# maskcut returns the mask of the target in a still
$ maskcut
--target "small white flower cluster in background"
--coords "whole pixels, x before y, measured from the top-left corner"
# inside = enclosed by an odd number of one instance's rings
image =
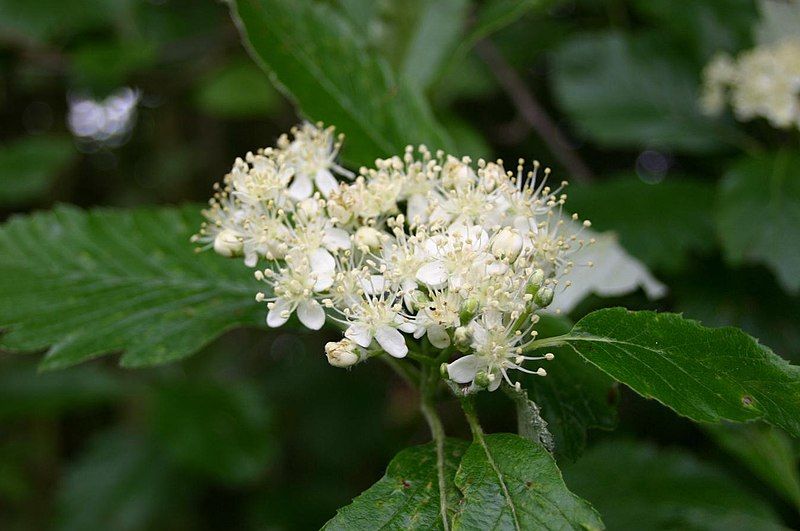
[[[255,298],[268,304],[267,325],[281,327],[294,313],[303,325],[317,331],[327,320],[344,330],[343,340],[325,345],[328,360],[333,366],[348,367],[382,351],[399,358],[436,349],[438,358],[456,360],[446,365],[446,376],[458,384],[469,384],[470,390],[497,388],[512,369],[545,376],[544,368],[522,366],[529,361],[551,360],[553,355],[529,356],[527,350],[536,335],[537,312],[551,303],[570,283],[562,279],[574,266],[569,255],[594,241],[579,234],[590,225],[562,212],[566,198],[563,182],[555,189],[547,185],[548,170],[535,163],[526,171],[522,161],[510,172],[499,162],[472,161],[410,146],[400,155],[376,161],[373,168],[361,168],[356,176],[335,163],[341,142],[332,129],[306,123],[280,139],[277,144],[237,160],[204,213],[207,219],[195,239],[225,256],[241,256],[267,288]],[[347,178],[339,183],[335,175]]]
[[[717,55],[704,69],[704,83],[701,106],[708,115],[718,115],[729,101],[738,120],[745,121],[760,117],[766,118],[773,127],[784,129],[795,127],[800,129],[800,38],[789,38],[773,44],[764,44],[742,53],[736,59],[724,54]]]

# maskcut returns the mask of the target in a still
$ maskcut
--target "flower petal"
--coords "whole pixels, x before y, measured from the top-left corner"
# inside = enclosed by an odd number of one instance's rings
[[[325,198],[328,198],[332,191],[339,187],[339,183],[328,169],[322,168],[317,171],[314,181],[317,187]]]
[[[476,355],[471,354],[462,357],[447,365],[447,370],[449,378],[455,382],[462,384],[470,382],[474,379],[477,372],[478,364],[478,359]]]
[[[300,303],[297,308],[297,315],[302,324],[312,330],[317,330],[321,329],[325,321],[325,311],[316,299],[310,299]]]
[[[400,358],[405,357],[408,352],[408,349],[403,336],[398,330],[386,325],[378,327],[375,333],[375,339],[382,348],[393,357]]]
[[[360,346],[365,348],[369,347],[372,340],[372,335],[368,327],[363,324],[355,323],[357,324],[351,324],[344,333],[345,337],[353,341]]]
[[[274,301],[274,303],[267,315],[266,322],[269,327],[274,328],[279,327],[285,323],[294,309],[291,304],[286,299],[279,298]]]
[[[440,261],[433,261],[424,265],[416,272],[416,279],[432,287],[436,287],[444,285],[448,279],[448,272],[444,264]]]
[[[427,336],[431,344],[438,349],[444,349],[450,345],[450,338],[445,328],[440,325],[430,325],[427,330]]]
[[[323,245],[330,251],[335,251],[345,249],[349,249],[351,246],[351,240],[348,232],[342,229],[331,227],[325,229],[322,240]]]
[[[296,173],[291,185],[287,188],[287,194],[292,198],[298,201],[304,199],[311,197],[313,190],[313,186],[311,181],[307,175]]]
[[[360,279],[359,284],[366,294],[371,295],[382,294],[386,289],[386,280],[384,276],[380,275],[370,275],[370,279]]]
[[[335,269],[335,265],[336,263],[334,258],[329,251],[323,248],[317,248],[310,256],[310,263],[312,271],[317,274],[332,273]]]
[[[411,225],[418,225],[426,222],[428,218],[428,201],[425,195],[421,194],[413,194],[408,198],[407,205],[407,218]]]
[[[321,292],[327,290],[333,284],[334,278],[334,274],[331,272],[322,272],[324,273],[319,273],[314,284],[313,289],[316,292]]]

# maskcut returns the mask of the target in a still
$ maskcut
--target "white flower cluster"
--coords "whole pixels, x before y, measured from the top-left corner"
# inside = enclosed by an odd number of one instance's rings
[[[715,57],[704,69],[704,85],[701,103],[706,114],[715,115],[720,114],[725,105],[729,101],[738,120],[746,121],[759,117],[765,118],[776,128],[800,127],[800,39],[794,38],[768,45],[761,45],[740,54],[736,60],[723,53]]]
[[[195,240],[225,256],[241,256],[267,288],[255,298],[268,303],[267,325],[278,328],[294,314],[308,329],[320,329],[327,320],[344,330],[343,340],[325,345],[330,364],[345,368],[383,351],[397,358],[435,348],[441,360],[457,359],[446,366],[447,376],[456,383],[495,390],[513,369],[545,376],[544,368],[531,370],[522,366],[525,361],[550,360],[553,354],[539,357],[526,356],[526,349],[536,337],[537,311],[551,304],[555,295],[570,285],[561,278],[575,266],[568,256],[594,240],[581,238],[582,225],[563,215],[563,184],[554,189],[546,185],[549,169],[540,175],[538,162],[527,172],[520,161],[514,172],[507,172],[502,162],[472,161],[409,146],[402,155],[376,161],[373,168],[362,168],[355,176],[334,163],[342,138],[335,139],[333,129],[305,124],[280,139],[276,147],[264,149],[237,160],[204,213],[207,219]],[[338,183],[334,174],[348,178]]]

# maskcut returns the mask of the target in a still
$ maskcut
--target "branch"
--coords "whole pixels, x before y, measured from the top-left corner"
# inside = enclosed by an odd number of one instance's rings
[[[512,101],[517,110],[528,125],[533,128],[542,139],[553,154],[569,172],[576,181],[587,182],[592,180],[593,176],[588,167],[578,155],[575,150],[568,148],[569,141],[535,98],[519,75],[511,66],[492,42],[484,39],[478,42],[475,47],[476,52],[486,64]]]

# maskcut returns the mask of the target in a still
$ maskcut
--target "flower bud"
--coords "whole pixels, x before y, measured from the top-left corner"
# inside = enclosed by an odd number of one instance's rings
[[[475,385],[482,388],[485,388],[489,386],[495,378],[494,376],[484,371],[478,371],[475,376],[474,381]]]
[[[469,347],[472,340],[471,335],[467,327],[463,326],[458,326],[454,331],[453,337],[455,346],[461,349],[465,349]]]
[[[413,291],[407,295],[407,302],[410,307],[413,311],[418,311],[429,304],[431,301],[425,292],[417,289]]]
[[[336,219],[338,223],[345,224],[349,223],[353,219],[354,215],[352,209],[344,205],[340,199],[328,199],[327,206],[327,210],[330,217]]]
[[[528,284],[526,288],[526,293],[530,294],[535,296],[544,283],[545,275],[544,271],[541,269],[536,269],[532,274]]]
[[[519,232],[509,227],[505,227],[494,236],[493,242],[491,248],[492,253],[498,258],[506,258],[512,262],[519,256],[523,246],[523,239]]]
[[[357,345],[349,339],[345,338],[337,342],[328,342],[325,346],[325,353],[329,363],[334,367],[347,368],[357,363],[360,359]]]
[[[449,157],[443,166],[442,177],[442,183],[445,187],[454,189],[467,187],[474,180],[475,176],[474,170],[467,164],[453,157]]]
[[[539,307],[544,308],[548,306],[552,303],[554,296],[554,292],[552,288],[545,286],[538,290],[538,291],[534,297],[534,301]]]
[[[213,247],[216,253],[226,257],[232,257],[240,255],[243,249],[243,243],[239,236],[233,231],[228,229],[224,229],[217,234],[214,240]]]
[[[475,297],[471,297],[465,301],[461,307],[459,315],[459,319],[461,324],[465,324],[472,320],[479,307],[479,301]]]
[[[376,249],[380,247],[381,243],[381,233],[373,227],[363,226],[356,231],[354,239],[356,246],[360,248],[362,247],[366,247],[370,249]]]
[[[482,185],[488,191],[492,190],[506,178],[506,173],[503,167],[496,163],[488,163],[480,173]]]
[[[300,216],[300,217],[308,220],[316,218],[319,214],[320,208],[319,200],[312,197],[304,199],[298,202],[296,206],[296,211]]]

